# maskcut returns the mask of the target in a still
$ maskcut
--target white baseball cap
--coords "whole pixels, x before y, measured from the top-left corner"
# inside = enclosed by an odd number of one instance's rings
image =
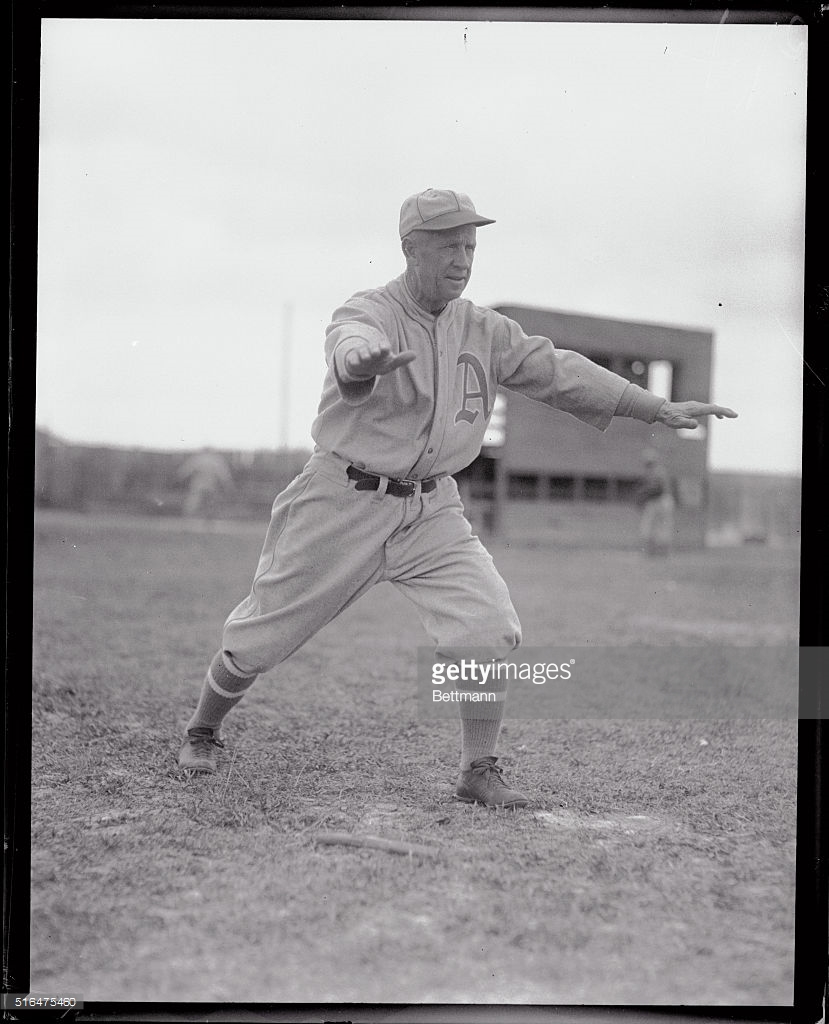
[[[406,198],[401,208],[400,217],[400,238],[415,230],[423,230],[438,231],[465,225],[483,226],[496,221],[478,215],[472,202],[468,195],[450,190],[429,189]]]

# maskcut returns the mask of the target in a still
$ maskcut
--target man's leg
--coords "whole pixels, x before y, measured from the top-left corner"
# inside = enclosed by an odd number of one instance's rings
[[[221,650],[214,655],[203,683],[197,706],[186,728],[186,735],[179,754],[179,766],[185,770],[211,773],[216,771],[217,759],[216,747],[223,747],[220,737],[221,725],[226,715],[241,699],[247,689],[255,682],[257,675],[238,672],[227,654]]]
[[[657,504],[655,499],[649,499],[645,504],[642,510],[640,522],[640,534],[644,552],[649,556],[656,554],[655,525]]]
[[[355,492],[339,463],[314,457],[306,468],[276,500],[250,594],[232,611],[225,624],[221,647],[212,660],[179,757],[180,766],[195,771],[215,772],[222,721],[260,674],[281,663],[381,577],[383,562],[383,540],[396,527],[403,510],[401,502],[370,502],[363,492]]]
[[[473,652],[482,663],[502,659],[521,642],[520,624],[507,589],[489,554],[472,532],[463,512],[453,479],[444,478],[433,495],[422,496],[422,513],[409,529],[387,543],[387,559],[392,581],[415,605],[426,630],[435,643],[438,656],[455,661]],[[487,691],[495,695],[495,701],[462,701],[458,704],[461,724],[461,756],[458,795],[462,800],[475,800],[492,805],[524,806],[528,799],[503,784],[495,753],[507,696],[507,680],[489,681]],[[458,682],[458,690],[482,690],[475,680]]]

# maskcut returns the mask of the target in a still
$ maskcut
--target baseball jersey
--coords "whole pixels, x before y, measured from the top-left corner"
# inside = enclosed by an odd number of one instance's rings
[[[381,287],[358,292],[336,311],[326,332],[325,353],[328,367],[312,436],[318,446],[372,472],[396,478],[419,479],[458,472],[478,456],[499,385],[571,414],[602,431],[607,428],[625,392],[634,385],[576,352],[557,348],[549,337],[527,335],[518,323],[489,308],[480,307],[463,298],[452,300],[436,315],[424,310],[412,297],[403,275]],[[415,352],[416,359],[390,373],[365,380],[354,380],[345,369],[345,356],[357,342],[384,338],[391,344],[392,353]],[[649,421],[662,401],[637,388],[645,398],[645,416]]]

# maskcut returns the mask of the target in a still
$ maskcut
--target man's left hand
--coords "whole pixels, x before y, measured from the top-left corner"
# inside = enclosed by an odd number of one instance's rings
[[[738,414],[729,408],[717,405],[691,401],[685,402],[665,402],[658,411],[656,417],[656,422],[660,422],[674,429],[694,429],[699,425],[698,421],[700,417],[714,415],[719,419],[724,418],[736,418]]]

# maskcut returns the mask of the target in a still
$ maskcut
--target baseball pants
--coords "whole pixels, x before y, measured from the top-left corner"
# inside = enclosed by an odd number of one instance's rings
[[[241,674],[261,674],[281,663],[374,584],[388,580],[413,603],[439,657],[452,658],[456,649],[477,648],[481,657],[503,658],[521,642],[520,625],[506,586],[484,546],[473,536],[452,476],[439,477],[434,490],[404,498],[377,491],[357,490],[346,473],[349,462],[328,452],[316,451],[298,477],[277,497],[250,594],[228,615],[223,632],[223,651]]]

